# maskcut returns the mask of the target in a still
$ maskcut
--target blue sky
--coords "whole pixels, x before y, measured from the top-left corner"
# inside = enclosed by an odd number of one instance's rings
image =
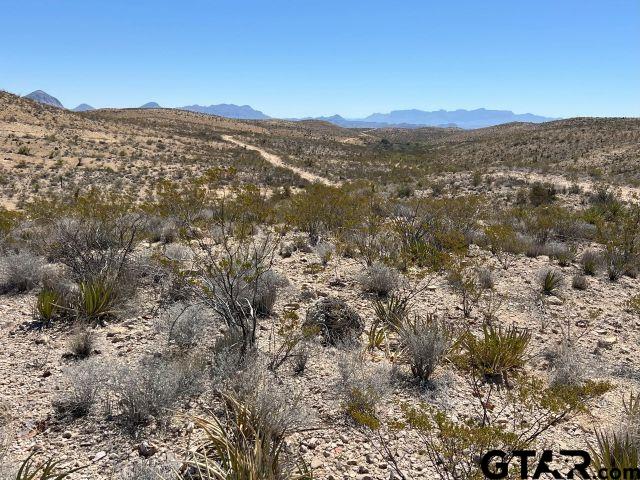
[[[248,104],[273,116],[288,117],[339,113],[350,118],[409,107],[427,110],[488,107],[562,117],[583,115],[606,116],[640,116],[640,0],[379,1],[285,0],[138,1],[0,0],[0,88],[23,95],[40,88],[60,99],[69,108],[83,102],[96,106],[137,106],[151,100],[166,106],[221,103]]]

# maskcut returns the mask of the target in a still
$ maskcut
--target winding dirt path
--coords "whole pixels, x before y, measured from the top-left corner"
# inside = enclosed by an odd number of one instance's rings
[[[295,173],[302,178],[312,183],[321,183],[330,186],[337,186],[340,184],[332,181],[327,178],[312,173],[284,162],[280,156],[269,152],[259,147],[245,143],[228,135],[222,135],[222,138],[226,141],[230,142],[247,149],[256,151],[268,162],[275,166],[285,168]]]

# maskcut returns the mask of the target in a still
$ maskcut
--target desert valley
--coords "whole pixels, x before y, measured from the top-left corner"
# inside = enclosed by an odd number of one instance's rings
[[[170,108],[101,109],[73,112],[0,91],[0,337],[0,435],[4,478],[137,479],[334,479],[485,479],[478,459],[488,450],[579,448],[591,452],[593,467],[623,466],[611,451],[636,452],[640,441],[640,357],[640,118],[573,118],[536,123],[515,122],[483,128],[413,127],[344,128],[324,120],[236,119]],[[566,463],[549,464],[567,474]]]

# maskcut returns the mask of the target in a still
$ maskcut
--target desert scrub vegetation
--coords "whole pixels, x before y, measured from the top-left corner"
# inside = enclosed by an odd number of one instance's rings
[[[596,473],[605,468],[612,475],[613,468],[629,476],[629,472],[634,476],[640,466],[640,451],[637,423],[640,413],[640,402],[637,395],[631,392],[628,397],[623,397],[624,424],[616,429],[595,431],[596,441],[590,447],[593,463],[593,468]]]
[[[312,304],[307,311],[305,321],[303,325],[306,329],[318,331],[323,337],[326,342],[333,345],[347,343],[352,343],[357,341],[364,330],[364,322],[360,315],[344,301],[335,297],[324,297]]]
[[[514,326],[504,327],[484,325],[482,331],[482,335],[477,336],[469,332],[463,334],[459,342],[462,352],[457,360],[462,367],[485,379],[498,383],[508,383],[508,375],[524,368],[527,357],[527,350],[532,334],[527,330],[520,329]]]
[[[365,292],[372,293],[384,297],[394,291],[401,281],[400,276],[396,270],[378,261],[365,268],[357,277],[358,281]]]
[[[242,340],[242,353],[255,347],[258,315],[271,313],[280,279],[271,271],[278,246],[278,240],[270,232],[266,231],[259,235],[238,239],[233,237],[222,230],[218,244],[212,244],[198,240],[199,251],[195,263],[196,267],[190,277],[190,281],[195,297],[214,312],[229,328],[238,331]]]
[[[404,405],[403,409],[407,425],[419,436],[427,454],[436,469],[437,478],[444,480],[468,479],[479,480],[485,478],[476,459],[491,450],[498,449],[508,452],[534,447],[542,434],[561,422],[587,411],[590,403],[611,389],[611,385],[604,382],[587,382],[581,386],[563,387],[547,387],[539,378],[523,376],[509,389],[504,389],[498,392],[491,387],[480,388],[473,394],[478,402],[478,415],[465,422],[453,420],[442,411],[427,405],[412,406]]]
[[[538,282],[540,286],[540,290],[542,294],[547,295],[558,295],[564,283],[564,278],[562,274],[558,270],[550,269],[546,269],[538,273]]]
[[[289,453],[285,447],[288,430],[275,430],[253,409],[232,396],[226,395],[224,399],[224,413],[221,420],[217,416],[195,418],[195,424],[204,433],[204,438],[188,461],[189,469],[187,473],[197,478],[225,480],[232,478],[246,478],[272,480],[313,480],[313,475],[309,466],[299,457]]]
[[[420,381],[428,381],[436,368],[449,352],[454,343],[455,337],[453,328],[444,321],[432,314],[424,317],[416,316],[412,319],[404,321],[398,332],[403,355],[410,368],[413,377]]]
[[[28,251],[12,252],[5,256],[0,258],[0,293],[15,293],[26,292],[31,290],[38,286],[42,279],[45,263],[43,259]]]
[[[342,408],[346,415],[357,423],[367,424],[371,422],[377,422],[377,406],[389,391],[391,379],[389,370],[383,366],[372,368],[367,365],[361,352],[352,350],[341,353],[338,362],[339,377],[337,386],[342,399]]]
[[[143,358],[136,364],[122,366],[110,374],[109,385],[110,398],[115,402],[116,414],[122,427],[128,432],[133,435],[137,434],[142,426],[153,422],[160,428],[166,427],[172,416],[172,409],[181,401],[198,391],[203,385],[204,369],[200,359],[196,357],[183,357],[174,359],[154,358]]]

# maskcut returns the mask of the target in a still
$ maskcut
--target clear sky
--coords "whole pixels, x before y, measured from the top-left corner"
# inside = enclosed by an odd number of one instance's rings
[[[22,95],[39,88],[59,98],[67,108],[85,102],[95,106],[138,106],[150,100],[165,106],[222,103],[248,104],[270,115],[284,117],[338,114],[351,118],[396,109],[417,108],[426,110],[487,107],[561,117],[584,115],[603,116],[640,116],[640,0],[428,0],[385,1],[377,0],[270,0],[150,1],[0,0],[0,88]]]

